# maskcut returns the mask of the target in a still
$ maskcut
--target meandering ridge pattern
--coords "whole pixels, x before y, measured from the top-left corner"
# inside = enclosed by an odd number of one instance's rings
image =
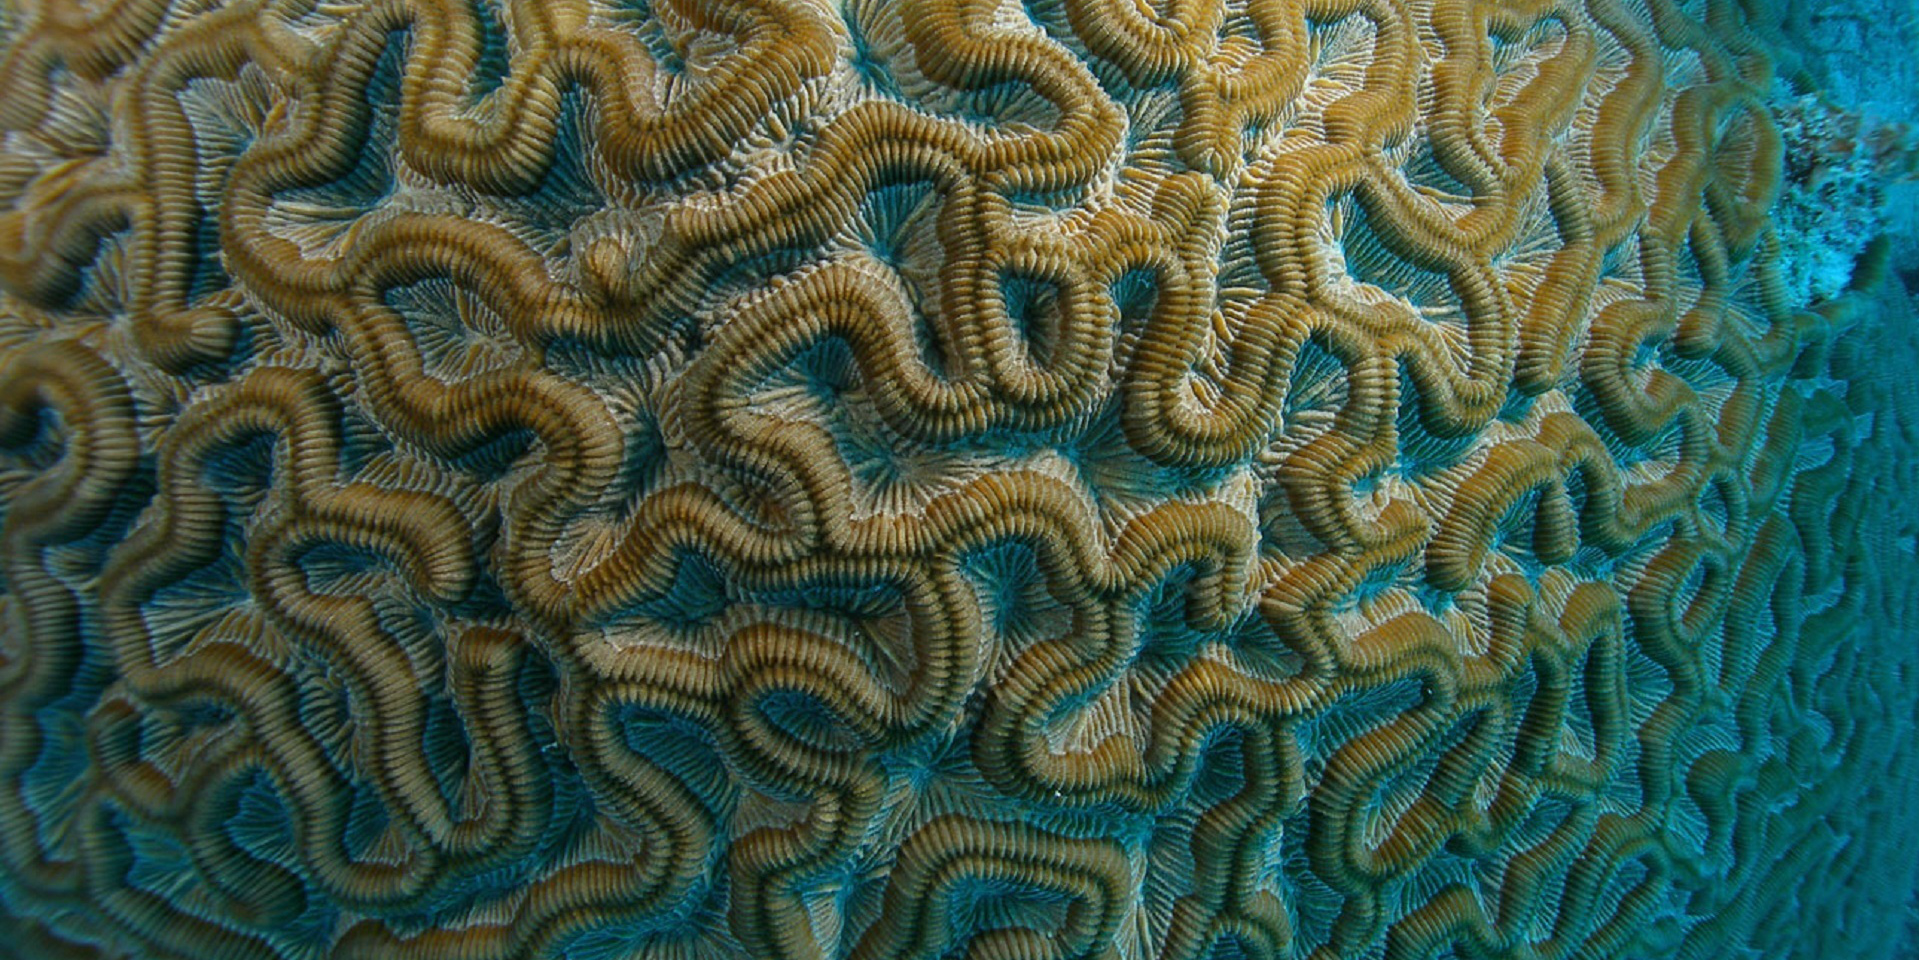
[[[1521,958],[1789,956],[1872,956],[1898,944],[1899,889],[1845,888],[1919,864],[1899,785],[1913,783],[1914,645],[1876,641],[1870,623],[1911,623],[1915,411],[1885,372],[1912,337],[1871,324],[1878,261],[1862,261],[1850,293],[1815,308],[1788,300],[1768,214],[1781,172],[1762,4],[1715,0],[483,0],[15,0],[0,17],[0,911],[20,956],[231,958]]]

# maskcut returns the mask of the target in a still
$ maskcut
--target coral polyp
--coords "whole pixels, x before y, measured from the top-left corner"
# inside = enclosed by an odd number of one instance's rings
[[[1901,942],[1919,844],[1908,813],[1919,652],[1884,635],[1911,623],[1914,414],[1894,381],[1912,336],[1882,321],[1885,243],[1846,246],[1850,281],[1810,280],[1773,215],[1787,166],[1765,10],[1729,0],[378,0],[40,1],[0,12],[0,926],[0,955],[213,958],[1297,958],[1838,956],[1885,956]]]

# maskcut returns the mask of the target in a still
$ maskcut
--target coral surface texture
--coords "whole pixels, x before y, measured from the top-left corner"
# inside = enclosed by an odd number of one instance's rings
[[[1903,295],[1886,243],[1849,235],[1790,277],[1776,204],[1788,169],[1772,17],[1754,0],[8,0],[0,4],[0,957],[213,960],[896,960],[1887,957],[1909,948],[1914,845],[1914,533],[1919,531],[1915,330],[1883,320]]]

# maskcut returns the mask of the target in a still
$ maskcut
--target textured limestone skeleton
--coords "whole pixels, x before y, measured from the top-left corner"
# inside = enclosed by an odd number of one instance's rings
[[[1779,139],[1761,104],[1771,68],[1738,3],[1661,0],[1180,0],[1154,7],[1102,0],[662,0],[658,2],[48,3],[7,13],[0,107],[0,557],[0,903],[45,950],[184,957],[965,957],[1436,956],[1713,955],[1725,943],[1789,952],[1767,912],[1809,901],[1797,884],[1871,855],[1831,842],[1840,795],[1811,784],[1908,770],[1883,740],[1911,718],[1910,659],[1862,657],[1847,605],[1906,602],[1859,560],[1886,440],[1907,424],[1857,373],[1856,296],[1810,311],[1787,301],[1771,259]]]

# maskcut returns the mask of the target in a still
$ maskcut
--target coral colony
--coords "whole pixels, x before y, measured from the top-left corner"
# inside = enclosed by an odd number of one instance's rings
[[[1889,320],[1902,282],[1873,226],[1907,146],[1782,79],[1763,3],[1722,0],[377,0],[7,0],[0,39],[0,957],[196,960],[1498,958],[1892,958],[1913,943],[1919,523],[1919,323]]]

